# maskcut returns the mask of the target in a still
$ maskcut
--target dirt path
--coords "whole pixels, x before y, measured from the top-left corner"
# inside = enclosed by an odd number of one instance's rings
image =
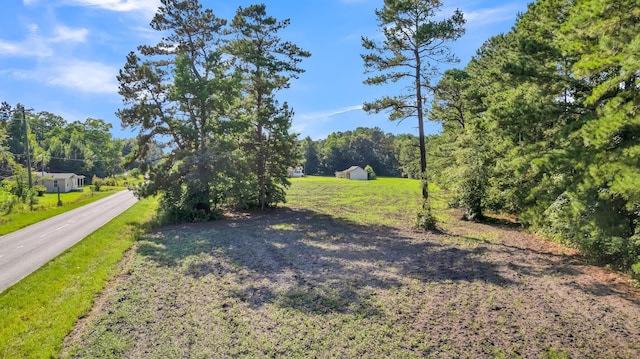
[[[65,356],[86,357],[391,357],[426,357],[449,358],[507,357],[640,358],[640,292],[631,286],[628,278],[585,264],[568,250],[513,229],[469,223],[455,223],[444,233],[422,233],[400,228],[362,226],[300,209],[283,209],[269,215],[240,217],[208,224],[165,228],[142,240],[117,283],[100,299],[101,305],[78,325],[66,343]]]

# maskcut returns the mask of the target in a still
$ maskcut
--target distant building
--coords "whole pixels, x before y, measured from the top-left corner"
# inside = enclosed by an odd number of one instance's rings
[[[63,193],[75,191],[83,191],[85,176],[72,173],[58,173],[36,172],[34,174],[40,178],[42,185],[46,187],[48,193],[56,193],[58,192]]]
[[[368,178],[368,173],[364,169],[359,166],[354,166],[342,171],[336,171],[335,174],[337,178],[343,178],[353,180],[367,180]]]
[[[292,177],[295,178],[300,177],[304,177],[304,171],[303,167],[299,167],[293,168],[294,167],[289,167],[288,170],[288,177]]]

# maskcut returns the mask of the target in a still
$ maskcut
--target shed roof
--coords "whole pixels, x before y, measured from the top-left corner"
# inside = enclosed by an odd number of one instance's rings
[[[359,166],[351,166],[351,167],[347,169],[342,171],[338,171],[338,172],[342,172],[346,173],[349,172],[353,172],[355,170],[359,169],[364,171],[364,169],[363,169]]]

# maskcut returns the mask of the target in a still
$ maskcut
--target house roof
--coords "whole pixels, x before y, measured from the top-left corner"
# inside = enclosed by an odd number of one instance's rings
[[[61,179],[68,179],[76,177],[77,178],[85,178],[85,176],[83,175],[77,175],[74,173],[58,173],[38,172],[33,172],[37,175],[41,177],[47,177],[52,178],[56,180]]]

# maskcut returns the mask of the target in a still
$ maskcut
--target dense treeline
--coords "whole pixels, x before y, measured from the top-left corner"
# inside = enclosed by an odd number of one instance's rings
[[[5,102],[2,106],[1,114],[3,119],[0,125],[0,148],[2,152],[2,163],[0,167],[0,174],[2,178],[13,176],[16,166],[27,167],[27,147],[30,155],[29,161],[33,170],[52,172],[71,172],[84,175],[90,178],[95,175],[99,177],[106,177],[122,171],[120,164],[122,157],[122,151],[127,141],[113,138],[110,131],[113,126],[101,119],[88,118],[84,121],[74,121],[70,123],[60,116],[45,111],[34,113],[27,111],[22,112],[22,105],[12,106]]]
[[[46,111],[36,113],[23,109],[21,103],[13,106],[3,101],[0,110],[0,193],[0,210],[9,210],[16,201],[33,201],[35,196],[44,190],[40,178],[43,172],[56,173],[74,173],[85,176],[88,184],[95,178],[103,179],[124,173],[125,169],[122,165],[124,159],[136,145],[136,141],[132,139],[113,139],[111,132],[112,125],[101,119],[88,118],[83,121],[68,122],[62,117]],[[127,169],[147,166],[163,155],[159,145],[152,145],[148,156],[128,165]],[[32,188],[29,187],[29,165],[32,173]]]
[[[331,133],[327,138],[315,141],[308,137],[300,142],[305,173],[312,175],[333,175],[335,171],[343,170],[355,164],[362,167],[371,166],[378,176],[419,178],[420,172],[420,163],[418,137],[410,134],[394,135],[390,133],[385,134],[380,128],[365,128],[361,127],[352,131],[338,132]]]
[[[0,113],[0,179],[12,177],[19,166],[26,171],[27,163],[27,146],[29,150],[31,168],[33,172],[74,173],[86,176],[89,181],[95,176],[101,178],[111,177],[133,168],[141,167],[156,162],[163,155],[159,145],[155,143],[150,144],[149,156],[142,158],[138,161],[132,161],[124,168],[123,159],[132,152],[136,145],[135,139],[114,139],[111,132],[112,125],[101,119],[87,118],[86,120],[69,122],[62,117],[46,111],[36,113],[25,111],[23,119],[22,104],[12,106],[4,102]],[[26,147],[26,137],[29,141]],[[25,122],[27,127],[25,132]]]
[[[433,161],[431,174],[437,182],[451,187],[459,204],[467,208],[466,216],[471,219],[481,217],[484,210],[511,212],[524,224],[535,230],[575,246],[593,259],[624,269],[634,268],[640,275],[640,116],[637,109],[640,104],[640,8],[634,0],[539,0],[520,15],[511,32],[488,39],[465,68],[448,70],[441,79],[432,107],[431,118],[443,122],[443,132],[433,140],[430,156]]]

